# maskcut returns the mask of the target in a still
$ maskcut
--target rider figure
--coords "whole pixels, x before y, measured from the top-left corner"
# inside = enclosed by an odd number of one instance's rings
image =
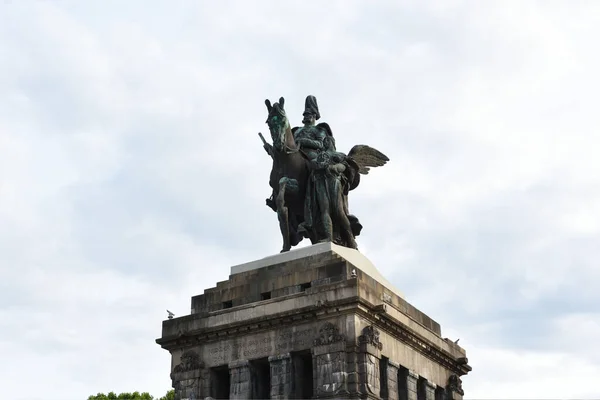
[[[315,178],[316,166],[315,162],[320,154],[327,150],[326,145],[333,142],[325,140],[331,137],[331,131],[328,125],[324,123],[316,125],[316,121],[320,119],[320,115],[317,102],[315,96],[310,95],[306,97],[305,105],[305,109],[303,113],[303,121],[304,126],[299,128],[293,128],[294,140],[309,162],[309,176],[306,188],[305,207],[305,221],[299,225],[298,232],[311,239],[313,243],[326,236],[325,232],[321,229],[320,216],[315,213],[315,206],[317,206],[317,190],[321,191],[324,189],[315,183]]]
[[[337,152],[331,129],[327,123],[322,123],[315,125],[320,116],[316,98],[310,94],[306,99],[303,117],[304,127],[293,129],[295,141],[308,159],[310,171],[307,186],[305,202],[305,221],[299,227],[299,232],[313,241],[330,240],[336,242],[343,242],[346,247],[356,248],[354,237],[360,233],[362,226],[356,216],[350,214],[348,208],[348,193],[355,174],[353,168],[349,168],[347,156],[343,153]],[[330,211],[321,209],[325,204],[322,200],[328,200],[336,205],[335,219],[340,229],[335,229],[335,240],[331,240],[331,219],[324,215]],[[331,168],[326,168],[329,184],[323,185],[316,181],[323,181],[323,162],[331,162]],[[339,209],[337,201],[340,197],[342,199]],[[321,160],[317,160],[321,154]]]
[[[310,95],[306,97],[305,105],[305,109],[302,122],[305,126],[293,129],[295,142],[305,154],[309,160],[314,160],[320,151],[322,151],[324,147],[324,141],[327,135],[327,132],[322,125],[316,126],[316,121],[320,119],[320,115],[316,99],[314,96]]]

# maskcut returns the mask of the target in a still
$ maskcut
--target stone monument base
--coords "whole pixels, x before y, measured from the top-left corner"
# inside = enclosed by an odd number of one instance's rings
[[[172,354],[171,376],[177,399],[268,399],[353,398],[423,400],[461,399],[463,394],[460,377],[470,372],[465,350],[450,340],[442,339],[439,325],[406,301],[401,293],[385,280],[369,260],[357,251],[329,243],[324,243],[294,250],[232,268],[230,278],[192,298],[190,315],[163,321],[162,338],[155,341]]]

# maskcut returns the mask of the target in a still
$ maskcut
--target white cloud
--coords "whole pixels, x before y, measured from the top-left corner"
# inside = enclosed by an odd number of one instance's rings
[[[468,398],[598,397],[594,387],[578,384],[597,375],[598,350],[593,344],[598,326],[597,262],[600,225],[600,199],[596,98],[598,90],[597,4],[474,2],[381,2],[339,1],[326,3],[282,2],[102,2],[102,6],[78,2],[20,2],[0,5],[0,163],[0,352],[12,361],[0,368],[6,395],[16,399],[76,399],[100,391],[150,391],[157,396],[168,389],[169,355],[154,343],[167,307],[180,316],[189,312],[190,297],[228,277],[229,266],[275,253],[281,248],[275,214],[265,206],[270,164],[255,133],[266,132],[264,99],[284,96],[292,125],[299,124],[306,94],[317,95],[323,120],[331,124],[339,149],[348,150],[356,143],[371,144],[391,157],[391,163],[364,176],[349,205],[365,227],[358,243],[361,249],[407,296],[408,300],[440,322],[445,336],[460,337],[475,370],[463,380]],[[44,393],[21,391],[33,369],[47,373],[35,376],[35,387],[44,387]],[[592,349],[581,352],[578,343],[589,343]]]
[[[470,349],[471,356],[478,360],[474,367],[479,369],[479,374],[484,375],[479,379],[475,380],[475,371],[472,377],[466,376],[463,381],[463,387],[469,387],[468,397],[480,399],[515,398],[523,399],[558,398],[592,398],[597,395],[596,389],[582,382],[594,382],[600,371],[597,363],[592,363],[584,358],[550,350],[544,352],[518,351],[491,348],[481,349],[472,345]]]

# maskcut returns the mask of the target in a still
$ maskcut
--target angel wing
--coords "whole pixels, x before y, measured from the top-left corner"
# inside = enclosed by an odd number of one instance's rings
[[[371,167],[377,167],[385,165],[389,159],[388,157],[376,149],[366,145],[355,145],[347,155],[358,165],[360,174],[368,174]]]

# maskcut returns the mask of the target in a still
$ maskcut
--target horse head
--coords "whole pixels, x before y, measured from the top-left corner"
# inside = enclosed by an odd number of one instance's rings
[[[272,105],[268,99],[264,101],[268,110],[268,117],[266,123],[268,124],[273,144],[274,149],[280,152],[284,150],[284,146],[286,145],[294,147],[293,138],[290,125],[285,112],[284,105],[284,98],[282,97],[278,101]]]

